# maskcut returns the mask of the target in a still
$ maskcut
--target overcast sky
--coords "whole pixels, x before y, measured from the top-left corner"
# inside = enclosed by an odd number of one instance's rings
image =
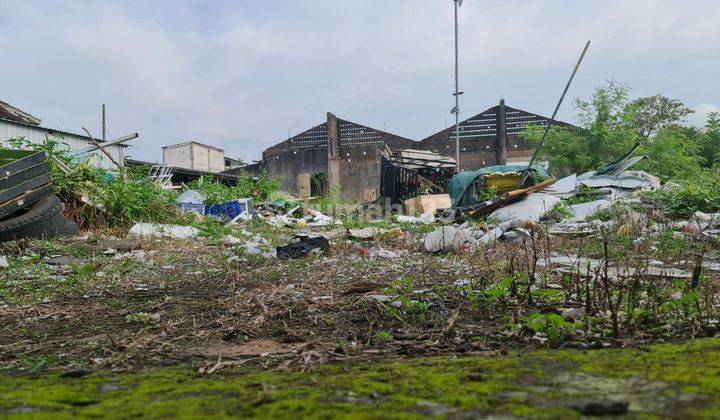
[[[327,110],[346,119],[418,140],[444,128],[452,122],[453,54],[452,0],[331,0],[141,1],[32,1],[0,0],[0,98],[42,119],[45,126],[79,133],[83,125],[100,135],[100,103],[107,103],[109,137],[138,131],[141,137],[128,152],[135,159],[159,161],[161,146],[193,139],[223,148],[227,155],[251,161],[260,158],[263,149],[324,121]],[[508,105],[549,116],[586,39],[593,43],[568,98],[589,98],[594,88],[613,78],[630,86],[634,97],[661,93],[681,100],[698,111],[690,121],[701,125],[707,113],[720,107],[720,1],[667,0],[509,1],[465,0],[460,12],[461,117],[467,118],[497,103],[502,95]],[[572,123],[576,111],[569,100],[561,109],[561,118]]]

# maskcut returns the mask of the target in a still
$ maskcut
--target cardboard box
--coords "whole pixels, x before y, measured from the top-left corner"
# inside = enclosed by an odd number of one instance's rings
[[[449,194],[434,194],[432,195],[424,195],[415,197],[404,201],[406,213],[409,215],[430,213],[434,214],[436,210],[440,209],[451,208],[451,200]]]
[[[297,177],[297,181],[300,198],[309,198],[311,195],[311,173],[300,173]]]

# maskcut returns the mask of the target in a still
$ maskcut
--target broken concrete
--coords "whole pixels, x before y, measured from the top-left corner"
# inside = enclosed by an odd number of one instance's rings
[[[185,239],[190,239],[198,235],[200,231],[193,227],[189,226],[169,225],[165,225],[149,223],[137,223],[128,231],[128,238],[162,238]]]

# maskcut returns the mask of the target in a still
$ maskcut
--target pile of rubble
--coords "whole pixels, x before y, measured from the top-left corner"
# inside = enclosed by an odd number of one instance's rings
[[[543,168],[506,165],[459,173],[449,182],[448,193],[412,197],[404,201],[408,215],[399,214],[390,219],[367,220],[351,224],[365,227],[347,229],[339,218],[326,215],[302,200],[290,196],[255,204],[251,198],[241,198],[219,206],[204,206],[202,195],[194,191],[185,191],[177,202],[182,209],[224,221],[232,225],[260,220],[277,229],[288,229],[291,234],[273,248],[267,241],[246,231],[243,239],[228,235],[223,240],[227,245],[244,246],[248,253],[262,255],[268,258],[302,258],[310,253],[327,251],[333,242],[338,244],[364,242],[380,238],[394,238],[403,241],[403,246],[433,252],[471,253],[496,241],[518,243],[532,239],[534,231],[541,225],[550,236],[589,236],[603,229],[618,229],[622,227],[593,216],[619,203],[641,208],[645,205],[636,193],[662,188],[658,178],[641,171],[629,171],[630,167],[641,160],[643,156],[633,156],[637,146],[617,160],[596,171],[572,175],[556,180]],[[130,236],[145,237],[150,236],[186,239],[199,235],[199,231],[194,227],[164,226],[141,223],[130,229]],[[718,215],[698,213],[692,220],[677,222],[679,228],[686,232],[698,233],[717,239],[720,226]],[[394,258],[400,255],[371,243],[357,246],[361,255]],[[426,234],[421,237],[406,234],[411,226],[421,227]],[[642,214],[630,211],[631,219],[643,218]],[[519,187],[526,178],[531,178],[528,186]]]

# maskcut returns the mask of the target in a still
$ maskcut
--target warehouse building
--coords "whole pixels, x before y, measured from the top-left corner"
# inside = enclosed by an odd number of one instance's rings
[[[416,142],[409,139],[339,118],[328,112],[326,121],[269,148],[263,152],[262,166],[270,176],[282,178],[284,189],[306,195],[320,195],[334,188],[341,188],[343,197],[352,200],[371,201],[377,197],[377,191],[380,180],[380,151],[387,147],[400,149],[411,148]]]
[[[415,149],[432,151],[444,156],[455,157],[455,129],[454,125],[419,141],[413,140],[336,117],[331,113],[327,113],[327,121],[264,150],[262,161],[247,168],[255,171],[265,169],[269,175],[283,179],[285,189],[304,195],[319,195],[336,186],[341,189],[343,197],[353,200],[370,201],[377,197],[380,180],[380,154],[386,147],[392,150]],[[461,170],[471,170],[499,164],[527,163],[533,152],[533,146],[519,135],[530,125],[546,126],[550,120],[546,117],[508,106],[501,100],[498,104],[459,123],[460,151]],[[568,125],[562,122],[555,122],[559,125]]]

